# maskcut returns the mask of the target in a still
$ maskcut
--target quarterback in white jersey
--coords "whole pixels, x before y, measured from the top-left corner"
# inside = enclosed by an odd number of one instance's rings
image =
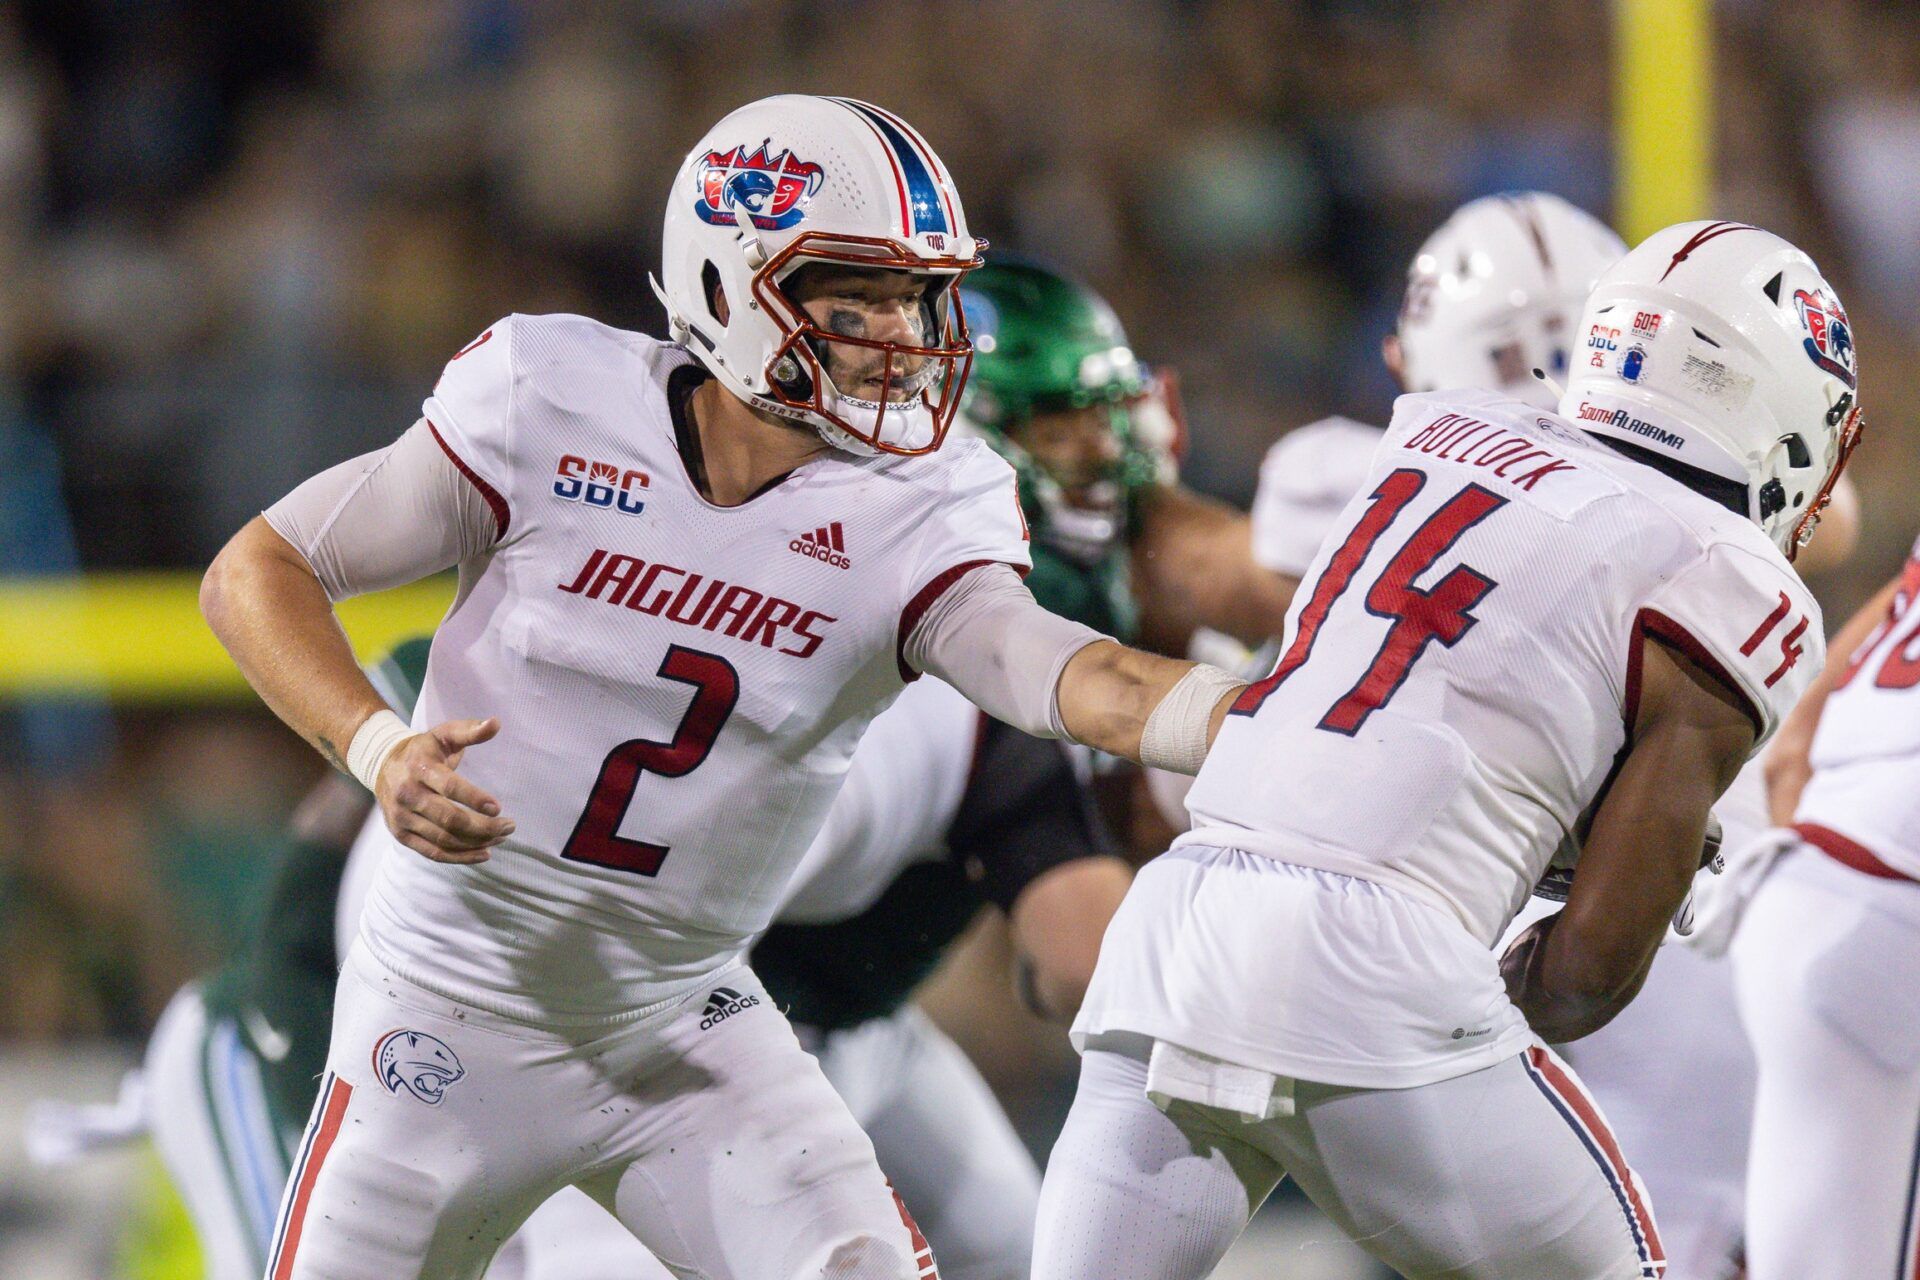
[[[1810,679],[1822,656],[1818,610],[1785,560],[1809,530],[1859,433],[1851,341],[1837,300],[1803,252],[1743,223],[1669,227],[1606,272],[1588,303],[1559,415],[1485,392],[1403,397],[1362,489],[1301,584],[1279,665],[1240,697],[1188,800],[1195,828],[1140,876],[1110,930],[1076,1033],[1084,1048],[1081,1090],[1046,1177],[1036,1271],[1061,1280],[1125,1273],[1168,1278],[1205,1275],[1279,1177],[1290,1174],[1356,1240],[1408,1277],[1659,1276],[1666,1263],[1644,1192],[1580,1084],[1542,1042],[1586,1035],[1630,1000],[1697,867],[1710,805]],[[1492,945],[1554,860],[1579,862],[1567,909],[1532,928],[1498,964]]]
[[[1772,857],[1732,943],[1741,1014],[1760,1065],[1746,1203],[1748,1276],[1761,1280],[1818,1275],[1911,1278],[1920,1264],[1920,997],[1920,692],[1920,541],[1904,569],[1835,639],[1831,663],[1788,722],[1768,760],[1775,817],[1792,823],[1767,850]]]
[[[943,1275],[1005,1280],[1025,1276],[1040,1172],[984,1080],[962,1051],[906,999],[984,899],[1007,911],[1036,1005],[1077,998],[1090,974],[1101,931],[1125,890],[1131,870],[1114,853],[1068,749],[991,722],[945,682],[926,677],[910,687],[870,725],[829,816],[794,875],[775,925],[754,947],[753,968],[874,1145],[884,1170],[937,1251]],[[569,1188],[542,1206],[500,1251],[487,1280],[661,1275],[658,1262],[588,1198]],[[403,858],[376,814],[354,845],[339,892],[339,954],[350,953],[376,867]]]
[[[897,116],[854,100],[783,95],[734,111],[688,153],[668,195],[661,272],[673,343],[570,317],[508,317],[454,356],[417,424],[390,447],[314,477],[236,535],[208,572],[202,598],[208,620],[269,706],[374,792],[396,842],[421,857],[388,857],[341,979],[326,1077],[282,1204],[269,1270],[272,1278],[474,1276],[530,1210],[567,1184],[585,1188],[674,1270],[712,1277],[930,1277],[932,1254],[879,1171],[869,1144],[741,960],[827,811],[865,724],[923,669],[1015,726],[1178,769],[1195,769],[1238,682],[1219,672],[1132,651],[1040,609],[1018,579],[1028,557],[1010,470],[982,447],[941,448],[971,357],[954,283],[980,260],[951,181],[927,143]],[[331,602],[453,566],[461,571],[457,599],[436,636],[412,726],[383,709],[332,619]]]

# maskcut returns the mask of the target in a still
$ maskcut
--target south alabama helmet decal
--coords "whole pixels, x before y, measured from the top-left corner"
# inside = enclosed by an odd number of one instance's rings
[[[1850,389],[1856,388],[1855,356],[1850,324],[1844,308],[1822,288],[1812,291],[1801,289],[1794,293],[1795,306],[1806,333],[1803,344],[1808,356],[1817,366],[1839,379]]]
[[[694,205],[696,214],[706,223],[722,226],[735,226],[737,209],[744,211],[756,227],[763,230],[781,230],[793,226],[804,217],[806,203],[820,187],[825,175],[821,165],[796,158],[790,149],[770,157],[766,140],[750,153],[742,144],[725,151],[709,151],[697,169],[698,194]]]
[[[430,1105],[438,1106],[449,1087],[463,1078],[465,1072],[457,1057],[445,1043],[432,1035],[405,1029],[396,1029],[380,1037],[373,1048],[372,1059],[376,1079],[396,1095],[405,1092]]]

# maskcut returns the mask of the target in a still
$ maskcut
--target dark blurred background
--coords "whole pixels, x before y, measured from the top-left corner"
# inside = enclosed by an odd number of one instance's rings
[[[1589,0],[1507,0],[1441,5],[1365,0],[918,0],[915,4],[760,0],[0,0],[0,576],[200,567],[245,519],[313,471],[387,442],[409,424],[447,357],[500,313],[570,311],[657,333],[661,316],[647,286],[669,176],[706,126],[740,102],[782,90],[850,93],[914,120],[956,175],[976,234],[1076,272],[1112,299],[1145,358],[1179,369],[1194,436],[1188,480],[1244,503],[1263,449],[1281,432],[1334,411],[1383,422],[1393,391],[1377,357],[1412,249],[1462,200],[1506,188],[1547,188],[1606,217],[1616,197],[1610,5]],[[0,704],[0,1043],[138,1041],[171,991],[225,945],[290,806],[321,766],[256,704],[127,706],[72,696]],[[1890,572],[1913,534],[1920,278],[1920,10],[1859,0],[1729,1],[1714,12],[1714,215],[1754,221],[1806,245],[1837,284],[1855,319],[1870,435],[1854,466],[1867,518],[1863,550],[1846,572],[1814,584],[1835,623]],[[997,1083],[1044,1093],[1024,1064]],[[28,641],[58,649],[51,626]]]

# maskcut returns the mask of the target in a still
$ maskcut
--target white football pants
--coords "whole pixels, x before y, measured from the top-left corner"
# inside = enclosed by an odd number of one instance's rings
[[[986,1083],[962,1051],[921,1012],[910,1005],[890,1016],[828,1035],[815,1051],[828,1079],[873,1141],[881,1166],[925,1232],[945,1280],[1027,1280],[1040,1182],[1039,1172]],[[544,1204],[502,1250],[487,1280],[656,1280],[667,1275],[617,1222],[580,1192],[568,1190]]]
[[[1796,1280],[1828,1276],[1862,1280],[1911,1280],[1920,1264],[1920,1208],[1915,1187],[1920,1180],[1920,884],[1860,874],[1804,844],[1782,856],[1747,908],[1733,945],[1739,1006],[1760,1066],[1746,1204],[1750,1280]]]
[[[1643,1194],[1596,1109],[1568,1068],[1542,1046],[1464,1076],[1410,1089],[1358,1089],[1294,1082],[1294,1114],[1258,1121],[1232,1111],[1177,1101],[1164,1114],[1145,1097],[1149,1041],[1112,1035],[1084,1054],[1078,1092],[1065,1129],[1047,1165],[1035,1249],[1034,1280],[1195,1280],[1208,1275],[1282,1176],[1293,1176],[1316,1205],[1360,1246],[1411,1280],[1650,1280],[1663,1272],[1664,1256]]]
[[[908,1005],[890,1016],[830,1034],[816,1051],[827,1077],[875,1145],[880,1164],[923,1229],[946,1280],[1027,1280],[1040,1185],[1040,1172],[984,1079],[959,1047],[915,1007]]]
[[[880,1172],[872,1147],[747,967],[725,969],[690,993],[642,1010],[616,1025],[577,1029],[527,1026],[435,995],[388,971],[357,944],[341,974],[328,1065],[312,1119],[294,1161],[268,1262],[267,1280],[472,1280],[535,1208],[565,1186],[578,1185],[611,1213],[681,1280],[933,1280],[931,1252]]]

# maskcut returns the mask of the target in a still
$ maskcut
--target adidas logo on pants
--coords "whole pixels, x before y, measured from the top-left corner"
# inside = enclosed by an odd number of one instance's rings
[[[706,1030],[746,1008],[760,1004],[760,999],[754,995],[743,996],[732,988],[718,987],[710,995],[704,1008],[700,1029]]]

